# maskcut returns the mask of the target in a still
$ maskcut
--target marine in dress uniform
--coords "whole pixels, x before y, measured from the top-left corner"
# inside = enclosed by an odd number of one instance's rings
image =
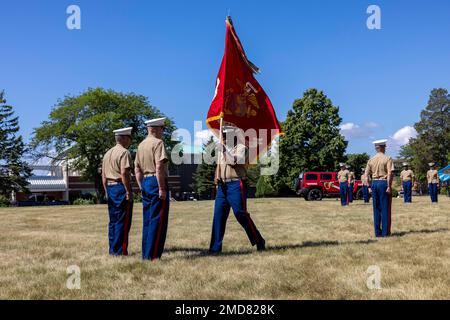
[[[169,192],[167,180],[168,172],[168,163],[169,159],[162,139],[166,118],[157,118],[145,122],[148,130],[148,137],[139,144],[135,161],[135,172],[137,181],[142,192],[143,216],[142,245],[142,259],[147,260],[153,260],[160,259],[163,252],[167,233],[169,208]]]
[[[346,169],[346,165],[344,163],[340,163],[340,167],[341,169],[338,173],[338,179],[340,188],[340,192],[341,206],[345,206],[349,204],[349,196],[348,194],[349,188],[348,184],[350,172]]]
[[[414,174],[412,170],[409,167],[408,163],[404,162],[403,165],[403,169],[400,174],[400,178],[403,191],[404,195],[404,203],[411,203],[412,201],[412,188],[414,181]]]
[[[131,134],[132,128],[125,128],[114,131],[117,144],[104,155],[102,165],[102,180],[108,202],[109,222],[108,228],[109,248],[109,254],[117,256],[128,254],[128,238],[132,220],[133,195],[131,185],[131,177],[132,161],[130,153],[128,149],[131,144],[132,140]]]
[[[367,176],[365,174],[365,168],[362,168],[362,174],[361,179],[363,184],[362,187],[362,191],[364,203],[369,203],[369,185]]]
[[[427,173],[428,190],[432,203],[437,203],[438,201],[439,178],[438,172],[436,168],[435,163],[431,162],[433,163],[429,163],[430,170]]]
[[[347,170],[349,171],[349,184],[348,182],[349,187],[348,194],[349,203],[352,203],[353,201],[353,193],[354,187],[355,173],[349,169],[351,169],[351,167],[349,166],[347,166]]]
[[[215,183],[217,184],[217,194],[215,200],[214,213],[212,231],[210,246],[210,253],[214,254],[222,252],[222,246],[226,225],[231,207],[237,220],[244,229],[249,239],[252,246],[256,245],[258,251],[265,250],[265,241],[251,218],[247,210],[247,184],[246,179],[247,175],[246,166],[248,155],[248,150],[245,144],[241,130],[233,127],[225,126],[223,135],[227,145],[218,144],[218,154]]]
[[[392,185],[394,166],[393,159],[385,154],[386,144],[387,140],[378,140],[373,142],[374,143],[377,154],[369,160],[366,167],[365,174],[371,182],[374,217],[374,228],[376,237],[385,237],[391,235],[391,217]]]

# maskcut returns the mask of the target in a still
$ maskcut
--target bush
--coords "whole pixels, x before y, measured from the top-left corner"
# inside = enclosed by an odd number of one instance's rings
[[[272,186],[268,180],[266,176],[260,176],[256,185],[256,197],[260,198],[263,197],[272,197],[277,195],[276,191]]]
[[[440,186],[440,192],[439,190],[440,195],[447,196],[445,195],[449,195],[449,190],[447,190],[447,186],[446,183],[442,183]]]
[[[8,207],[10,206],[10,202],[9,198],[3,195],[0,195],[0,207]]]
[[[92,200],[79,198],[77,199],[73,202],[73,205],[92,205],[94,204],[94,200],[90,199]]]
[[[393,198],[397,198],[399,196],[399,192],[396,188],[392,188],[392,196]]]
[[[138,193],[134,193],[133,196],[134,202],[137,203],[142,203],[142,195],[139,191]]]

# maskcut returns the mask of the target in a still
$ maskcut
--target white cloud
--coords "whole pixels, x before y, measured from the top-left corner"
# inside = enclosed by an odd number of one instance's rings
[[[388,138],[388,147],[392,155],[398,154],[399,151],[402,146],[408,143],[411,138],[416,138],[417,133],[413,126],[405,126],[399,129],[389,136],[385,129],[383,129],[383,124],[371,121],[368,121],[361,125],[351,122],[347,122],[340,125],[340,133],[349,141],[351,145],[355,143],[359,144],[354,140],[358,139],[370,145],[373,140]]]
[[[368,122],[364,125],[368,128],[379,128],[380,126],[381,125],[375,122]]]
[[[359,128],[359,126],[351,122],[347,123],[345,123],[340,126],[341,130],[348,130],[346,131],[354,130]]]
[[[413,127],[409,126],[405,126],[396,131],[393,135],[389,137],[388,146],[389,149],[393,151],[394,154],[399,152],[400,148],[404,145],[405,145],[409,142],[410,138],[414,138],[418,135],[416,131]]]
[[[398,130],[397,130],[391,138],[396,145],[401,146],[405,145],[409,142],[410,138],[414,138],[418,135],[417,134],[416,130],[412,127],[410,126],[406,126],[402,128]]]
[[[361,138],[365,138],[370,134],[369,130],[362,128],[357,124],[350,122],[341,125],[340,128],[341,133],[345,138],[349,140],[352,139]]]

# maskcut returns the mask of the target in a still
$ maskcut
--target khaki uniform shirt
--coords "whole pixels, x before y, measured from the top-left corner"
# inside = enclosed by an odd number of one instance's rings
[[[231,156],[229,157],[225,156],[223,152],[219,152],[218,159],[218,163],[216,169],[216,177],[217,177],[223,180],[234,179],[245,179],[247,172],[246,168],[247,154],[247,149],[244,144],[239,144],[232,149],[229,149],[227,153]]]
[[[391,157],[384,154],[380,152],[373,157],[369,160],[366,169],[366,174],[374,180],[387,180],[388,174],[394,170],[394,163]]]
[[[362,173],[361,178],[361,180],[363,184],[367,184],[369,182],[367,178],[364,173]]]
[[[439,183],[438,171],[432,169],[427,172],[427,179],[428,183]]]
[[[349,174],[349,181],[352,183],[354,183],[355,179],[355,175],[354,172],[350,171]]]
[[[135,166],[140,168],[144,175],[156,175],[156,163],[161,161],[165,162],[165,167],[166,177],[168,174],[168,158],[163,141],[162,140],[152,136],[148,136],[147,138],[142,141],[139,145],[137,150],[135,162]]]
[[[408,169],[409,170],[405,170],[401,171],[400,176],[402,181],[410,181],[414,178],[414,174],[412,170]]]
[[[340,170],[338,173],[338,178],[339,182],[347,182],[349,180],[350,172],[347,170]]]
[[[121,170],[131,168],[132,160],[130,152],[125,148],[119,144],[110,149],[104,156],[102,166],[102,171],[105,175],[108,181],[121,181]]]

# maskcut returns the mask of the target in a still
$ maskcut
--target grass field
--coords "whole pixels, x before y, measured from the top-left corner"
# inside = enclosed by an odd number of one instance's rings
[[[231,214],[224,243],[224,253],[220,256],[207,256],[207,249],[209,244],[213,202],[171,202],[170,222],[165,254],[160,262],[141,262],[140,255],[142,213],[140,204],[135,204],[128,257],[116,258],[107,256],[107,219],[106,206],[85,206],[0,209],[0,299],[450,299],[450,199],[441,196],[438,206],[431,206],[428,197],[416,197],[412,205],[406,206],[398,199],[393,200],[392,237],[383,239],[373,237],[371,205],[365,205],[358,201],[349,207],[341,208],[338,201],[307,202],[302,199],[249,199],[249,210],[267,242],[267,252],[260,253],[250,246],[245,234]],[[66,286],[69,265],[78,265],[81,271],[81,290],[69,290]],[[366,286],[369,266],[379,266],[381,273],[381,290],[371,290]]]

